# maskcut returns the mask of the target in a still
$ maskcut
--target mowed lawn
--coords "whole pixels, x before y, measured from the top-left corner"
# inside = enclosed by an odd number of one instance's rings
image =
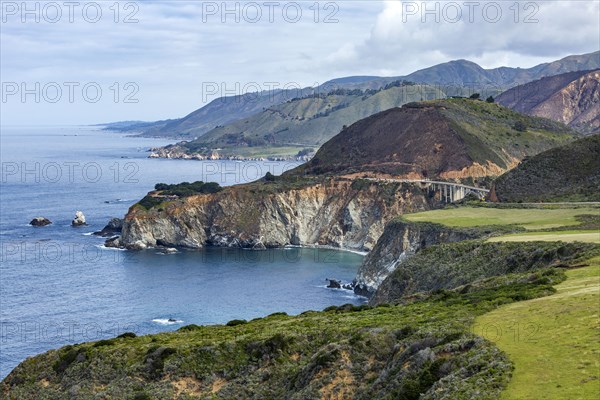
[[[515,364],[514,376],[500,398],[504,400],[524,400],[553,399],[577,400],[598,399],[600,392],[600,256],[589,261],[589,266],[567,271],[567,280],[556,286],[557,293],[547,297],[505,305],[476,319],[474,332],[494,342]]]
[[[560,208],[552,209],[534,208],[510,209],[475,207],[458,207],[403,215],[404,219],[415,222],[430,222],[457,227],[465,227],[491,225],[516,225],[521,226],[528,230],[536,230],[577,225],[581,223],[576,219],[576,215],[591,214],[600,215],[600,208]]]

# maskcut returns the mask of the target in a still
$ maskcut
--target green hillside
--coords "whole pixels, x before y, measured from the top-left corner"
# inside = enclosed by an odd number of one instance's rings
[[[323,145],[311,161],[291,173],[328,174],[371,172],[418,176],[429,178],[461,179],[476,176],[499,175],[525,157],[530,156],[572,140],[575,131],[559,123],[546,119],[522,115],[499,105],[471,99],[447,99],[408,104],[400,108],[388,110],[364,119],[352,125]]]
[[[512,365],[509,359],[488,342],[471,333],[470,328],[476,317],[506,304],[552,294],[554,284],[565,279],[560,269],[543,268],[547,263],[544,258],[535,267],[543,269],[478,280],[458,290],[442,290],[403,300],[401,305],[370,307],[343,306],[329,308],[322,312],[309,311],[294,317],[278,314],[250,321],[234,320],[225,325],[184,327],[175,332],[138,337],[128,333],[114,339],[68,346],[25,360],[1,384],[0,389],[5,399],[60,399],[75,395],[80,398],[157,399],[306,399],[310,398],[372,400],[462,399],[473,398],[488,400],[496,399],[510,379]],[[493,253],[487,252],[479,258],[487,260]],[[478,276],[475,267],[470,277]]]
[[[386,89],[380,90],[337,90],[326,95],[317,95],[291,100],[285,103],[269,107],[254,115],[213,129],[198,139],[181,145],[190,152],[204,152],[217,148],[236,153],[240,148],[249,147],[292,146],[307,147],[319,146],[341,131],[343,127],[380,111],[400,106],[408,102],[440,98],[444,98],[445,94],[434,88],[424,85],[415,85],[404,82],[395,82]]]
[[[494,200],[502,202],[546,202],[569,201],[600,201],[600,139],[600,135],[594,135],[539,154],[525,161],[516,168],[499,177],[494,183],[490,197]]]

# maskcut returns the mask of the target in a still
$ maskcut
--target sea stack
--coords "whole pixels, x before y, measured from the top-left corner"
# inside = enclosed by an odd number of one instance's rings
[[[87,225],[85,217],[82,211],[77,211],[75,215],[75,217],[72,221],[72,226],[76,227],[78,226]]]

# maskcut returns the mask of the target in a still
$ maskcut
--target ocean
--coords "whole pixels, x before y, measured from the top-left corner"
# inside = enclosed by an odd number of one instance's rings
[[[26,358],[64,345],[113,337],[125,332],[144,334],[175,330],[187,324],[221,324],[233,319],[250,319],[278,312],[293,314],[347,303],[360,304],[365,301],[347,290],[326,289],[326,278],[336,278],[347,282],[352,280],[363,258],[359,254],[329,249],[290,248],[261,251],[210,248],[201,250],[182,250],[175,254],[164,255],[152,249],[134,252],[103,248],[104,239],[90,234],[99,230],[113,217],[121,217],[158,182],[173,183],[198,180],[219,182],[222,186],[251,181],[263,176],[267,171],[278,174],[299,164],[291,162],[251,162],[148,159],[148,148],[172,143],[163,139],[134,138],[93,127],[54,127],[3,127],[0,136],[1,175],[0,197],[0,378],[4,378],[15,366]],[[76,228],[69,226],[77,210],[85,214],[88,225]],[[45,227],[31,227],[28,221],[39,216],[49,218],[53,223]]]

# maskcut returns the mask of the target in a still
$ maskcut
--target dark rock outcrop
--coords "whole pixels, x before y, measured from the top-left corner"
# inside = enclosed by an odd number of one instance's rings
[[[326,278],[328,279],[325,280],[329,282],[327,286],[327,288],[333,288],[338,289],[342,288],[342,286],[340,282],[338,280]]]
[[[104,228],[100,231],[94,232],[94,235],[105,237],[111,237],[120,234],[123,226],[123,219],[119,218],[112,218]]]
[[[33,219],[32,219],[29,224],[33,226],[41,227],[42,226],[46,226],[53,223],[50,220],[44,217],[37,217]]]

